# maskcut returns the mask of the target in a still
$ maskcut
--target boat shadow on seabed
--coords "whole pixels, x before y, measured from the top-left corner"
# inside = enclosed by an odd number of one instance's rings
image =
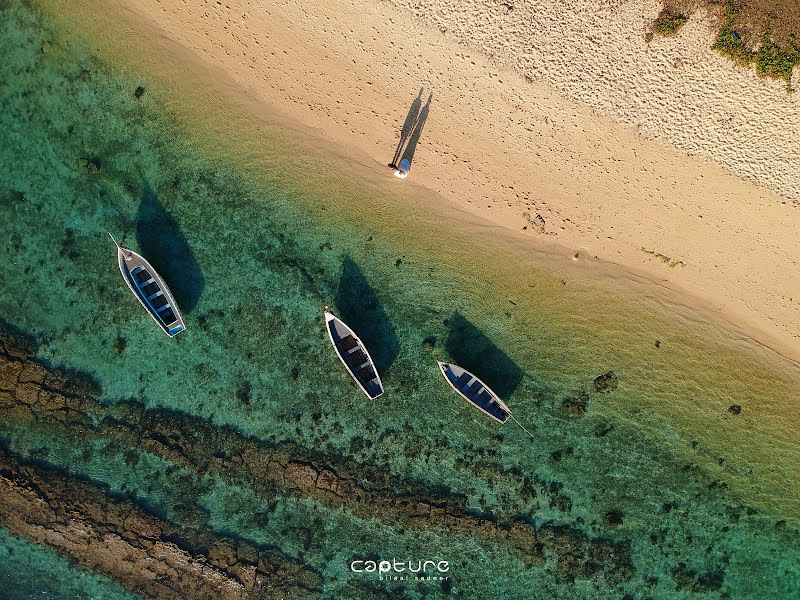
[[[452,358],[453,362],[476,375],[495,392],[498,396],[504,400],[511,396],[521,382],[524,374],[517,364],[474,325],[456,311],[450,319],[450,329],[445,345],[446,350]]]
[[[205,279],[193,252],[184,233],[176,221],[167,211],[148,182],[145,179],[143,195],[136,217],[136,237],[141,252],[166,281],[180,309],[185,313],[190,312],[197,304],[205,286]]]
[[[347,257],[344,261],[335,302],[339,317],[353,329],[366,347],[375,364],[377,371],[382,375],[390,368],[399,353],[399,344],[395,330],[376,294],[370,286],[361,270],[351,258]]]

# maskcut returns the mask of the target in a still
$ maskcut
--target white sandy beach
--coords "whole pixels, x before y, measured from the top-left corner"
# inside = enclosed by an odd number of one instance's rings
[[[800,205],[796,204],[800,139],[793,130],[800,106],[797,94],[788,96],[783,82],[759,78],[711,51],[713,33],[701,16],[694,16],[676,38],[645,40],[646,27],[661,7],[655,2],[590,2],[495,4],[480,1],[406,0],[214,1],[117,0],[120,5],[189,50],[289,123],[300,123],[353,156],[368,156],[387,186],[422,185],[464,210],[540,242],[623,266],[700,300],[713,311],[789,357],[800,360]],[[409,106],[421,87],[434,98],[408,180],[400,182],[387,167]]]

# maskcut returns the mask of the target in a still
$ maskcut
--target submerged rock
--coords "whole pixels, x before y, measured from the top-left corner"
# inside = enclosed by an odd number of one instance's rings
[[[243,437],[238,431],[192,416],[158,408],[148,409],[132,399],[108,407],[99,402],[100,388],[79,372],[52,369],[36,360],[34,345],[0,328],[0,386],[13,392],[0,395],[0,413],[8,421],[24,427],[34,422],[65,435],[78,434],[87,440],[110,441],[126,450],[126,464],[133,462],[135,453],[146,452],[192,471],[198,480],[207,474],[221,473],[232,484],[249,486],[266,503],[277,495],[307,497],[333,508],[347,510],[362,518],[377,515],[403,527],[479,536],[483,542],[504,543],[526,564],[544,565],[548,556],[558,556],[557,568],[570,577],[592,579],[599,577],[614,585],[633,576],[628,543],[593,539],[578,528],[546,525],[536,528],[525,518],[472,514],[464,497],[445,488],[434,492],[412,480],[399,480],[383,470],[341,457],[287,443],[273,444]],[[229,565],[230,553],[223,552],[206,559],[215,570],[204,575],[188,567],[182,570],[171,564],[159,571],[160,579],[188,597],[204,597],[194,593],[193,582],[197,582],[221,599],[216,583],[239,582],[247,590],[260,590],[271,582],[260,580],[255,558]],[[302,561],[288,562],[284,556],[274,556],[275,572],[289,568],[282,584],[308,589],[320,580]],[[561,491],[562,485],[552,481],[541,493],[550,497],[550,506],[569,513],[572,503]],[[94,555],[88,558],[98,571],[141,586],[139,566],[129,580],[117,572],[118,560],[99,563]],[[203,508],[189,501],[181,503],[181,519],[193,526],[206,519]],[[85,481],[79,494],[48,493],[48,498],[72,503],[74,497],[86,498],[92,489],[102,498],[103,490]],[[164,528],[169,526],[145,506],[137,506],[134,512]],[[85,547],[60,546],[61,551],[81,563]],[[213,535],[203,543],[203,548],[231,543],[226,537]],[[373,441],[354,438],[351,451],[370,447]],[[127,498],[108,498],[106,502],[125,505],[125,515],[131,512]],[[0,486],[0,527],[9,524],[2,511],[3,491]],[[41,526],[35,536],[30,528],[20,533],[35,540],[40,539]],[[259,523],[271,518],[263,511],[254,516]],[[3,479],[3,450],[0,445],[0,485]],[[368,421],[365,430],[374,434],[378,425]],[[200,497],[200,488],[187,491],[188,497]],[[145,545],[157,537],[147,534],[140,543]],[[589,400],[586,392],[580,392],[579,405]],[[176,533],[170,533],[167,543],[175,543]],[[134,538],[138,530],[125,526]],[[106,529],[95,532],[102,540]],[[103,523],[117,523],[105,516]],[[35,497],[33,509],[40,503]],[[124,553],[134,552],[125,546]]]
[[[673,578],[678,590],[686,590],[697,593],[710,592],[720,590],[724,581],[724,572],[720,570],[713,570],[704,572],[700,572],[689,566],[685,562],[680,562],[672,571]]]
[[[65,231],[65,237],[62,241],[62,245],[60,255],[69,258],[69,260],[74,261],[80,258],[81,254],[79,250],[77,250],[77,245],[74,230],[68,227]]]
[[[571,416],[581,416],[586,413],[586,408],[589,398],[588,394],[582,390],[574,397],[568,397],[563,400],[561,408],[564,413]]]
[[[90,174],[96,174],[100,169],[100,161],[95,158],[89,159],[79,159],[79,166],[83,169]]]
[[[240,600],[251,597],[286,598],[317,598],[323,581],[320,573],[274,548],[259,548],[244,541],[208,530],[184,526],[167,521],[127,497],[104,494],[102,489],[78,478],[50,468],[26,463],[5,449],[0,447],[0,523],[14,535],[45,544],[68,556],[73,562],[116,579],[122,585],[151,597],[178,600],[189,597],[201,600]]]
[[[121,354],[125,349],[127,344],[127,340],[121,336],[116,336],[114,343],[114,350],[117,354]]]
[[[252,389],[251,384],[247,381],[243,381],[239,386],[236,392],[236,396],[237,400],[243,404],[248,406],[251,404],[252,396]]]
[[[596,437],[604,437],[614,429],[614,426],[609,424],[603,423],[599,423],[595,428],[595,433],[594,431]]]
[[[618,378],[613,371],[608,371],[608,372],[595,378],[594,381],[594,388],[596,392],[601,393],[611,392],[616,390],[618,386]]]

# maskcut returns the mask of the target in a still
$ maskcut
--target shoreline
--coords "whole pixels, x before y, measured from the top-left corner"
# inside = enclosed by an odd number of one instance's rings
[[[285,132],[290,130],[335,162],[346,163],[376,183],[406,197],[423,194],[444,199],[436,209],[446,212],[448,203],[480,228],[495,228],[492,237],[514,240],[520,251],[537,247],[536,253],[567,260],[574,255],[591,258],[591,264],[617,268],[669,292],[670,300],[721,323],[738,336],[746,336],[796,364],[800,359],[800,300],[790,295],[792,289],[800,289],[800,276],[788,269],[798,261],[791,250],[800,247],[800,212],[771,193],[727,174],[721,167],[640,138],[626,126],[617,124],[591,110],[563,99],[544,86],[493,68],[489,61],[462,48],[459,57],[479,71],[474,80],[494,71],[501,94],[521,100],[522,91],[533,91],[537,100],[520,108],[529,117],[545,117],[540,126],[562,131],[561,137],[541,146],[552,156],[542,162],[544,173],[525,173],[523,167],[529,157],[521,153],[512,157],[501,142],[515,142],[465,134],[455,141],[445,108],[434,103],[409,178],[400,184],[385,166],[407,107],[400,103],[378,112],[368,97],[355,112],[368,105],[376,116],[364,129],[342,134],[342,123],[334,116],[320,119],[318,112],[330,111],[341,101],[311,93],[284,101],[280,109],[274,99],[285,92],[272,80],[236,72],[227,61],[212,55],[237,37],[217,31],[219,44],[197,45],[199,30],[175,25],[174,14],[148,0],[119,0],[105,18],[111,21],[115,12],[124,11],[133,31],[146,26],[158,44],[181,49],[180,61],[192,61],[194,71],[224,75],[215,82],[240,104],[245,102],[259,120]],[[457,141],[476,145],[484,141],[516,164],[517,173],[498,158],[498,174],[477,168],[477,191],[496,193],[486,209],[474,205],[468,182],[458,176],[459,167],[445,149]],[[608,157],[591,159],[598,147],[580,143],[589,137],[596,141],[609,131],[625,164],[612,172]],[[556,191],[565,204],[531,198],[540,191],[527,193],[521,202],[518,180],[530,183],[541,176],[545,190]],[[575,215],[590,221],[605,211],[619,218],[623,226],[605,228],[580,224]],[[554,163],[551,157],[563,152],[579,153],[580,167],[575,173]],[[638,189],[630,190],[633,179],[645,183],[641,196],[661,193],[661,203],[643,207]],[[536,102],[568,109],[557,124]],[[544,215],[544,233],[535,233],[526,214]],[[684,215],[693,209],[696,214],[691,223],[669,221],[672,209]],[[301,30],[286,30],[282,43],[295,36],[295,50],[302,46]],[[744,247],[754,257],[740,264],[734,255]],[[314,63],[284,64],[289,75]],[[591,199],[584,191],[598,188],[609,195]],[[672,178],[668,188],[652,187],[654,180]],[[102,38],[103,24],[93,23],[93,35]],[[678,187],[672,207],[665,198],[674,190],[671,183]],[[436,42],[449,50],[460,48],[443,39]],[[770,258],[778,259],[769,271],[760,273]],[[465,100],[483,97],[479,88],[472,97],[462,94]],[[100,40],[106,53],[113,40]],[[362,79],[353,89],[365,94]],[[736,240],[737,229],[745,234],[746,240]],[[426,32],[412,23],[403,27]],[[768,236],[777,241],[766,249]],[[384,89],[382,93],[398,95],[397,91]],[[697,176],[678,179],[677,173]],[[448,175],[443,184],[437,174]],[[271,70],[273,64],[256,65]],[[720,205],[716,193],[726,198]],[[377,87],[375,80],[365,87]]]
[[[446,559],[464,557],[451,593],[488,598],[500,588],[516,598],[539,585],[566,596],[747,594],[755,586],[776,598],[793,594],[800,581],[786,576],[784,566],[798,561],[800,368],[753,340],[743,321],[734,322],[677,283],[561,244],[569,225],[556,236],[506,227],[463,204],[423,187],[423,176],[449,176],[430,162],[446,139],[432,126],[416,157],[430,165],[402,184],[363,146],[325,138],[310,122],[289,121],[259,96],[134,15],[84,1],[86,13],[61,0],[51,14],[16,2],[4,13],[8,109],[1,118],[8,143],[0,198],[11,207],[4,231],[9,262],[0,300],[4,419],[0,449],[9,501],[0,516],[18,535],[71,556],[74,561],[136,589],[168,584],[183,594],[230,585],[235,591],[273,584],[296,595],[307,587],[333,597],[369,595],[374,587],[351,569],[353,559],[400,556],[411,550]],[[186,315],[190,331],[170,341],[153,324],[119,279],[108,230],[154,261]],[[369,405],[335,356],[320,318],[325,304],[355,327],[379,367],[387,395]],[[435,364],[440,359],[471,367],[504,398],[530,436],[514,424],[501,428],[454,395]],[[660,257],[635,250],[651,266],[685,276],[695,265],[668,267]],[[636,231],[628,219],[608,222],[629,243]],[[52,511],[35,517],[44,496],[26,492],[25,481],[43,492]],[[489,553],[503,567],[487,575],[480,562]],[[166,554],[166,571],[146,566],[154,554]],[[90,549],[72,542],[87,535],[100,541]],[[128,556],[127,569],[102,558]],[[610,196],[608,211],[626,208]]]

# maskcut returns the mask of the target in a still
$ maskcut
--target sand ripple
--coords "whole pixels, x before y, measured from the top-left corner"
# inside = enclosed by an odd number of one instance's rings
[[[675,37],[655,37],[648,42],[650,24],[662,8],[662,2],[650,0],[622,1],[569,0],[565,2],[500,2],[489,0],[387,0],[391,4],[531,79],[544,81],[570,97],[607,112],[639,129],[645,136],[669,143],[690,154],[695,153],[725,165],[733,173],[769,187],[790,200],[800,201],[800,142],[796,127],[800,119],[800,95],[787,93],[785,82],[756,76],[754,69],[743,69],[711,49],[716,33],[710,16],[699,10]],[[797,86],[797,70],[793,79]]]

